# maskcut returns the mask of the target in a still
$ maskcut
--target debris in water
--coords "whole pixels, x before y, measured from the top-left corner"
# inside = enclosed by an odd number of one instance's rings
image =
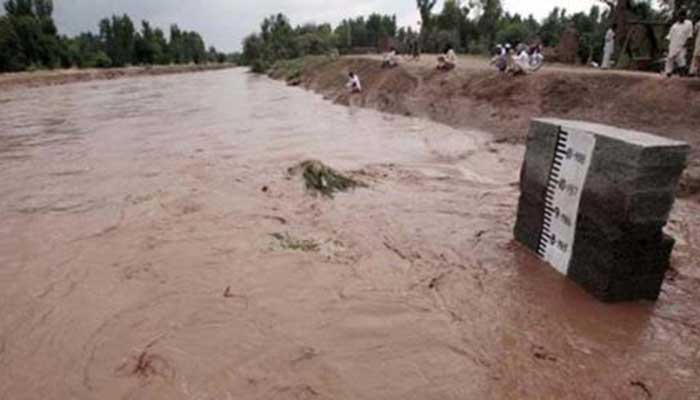
[[[631,381],[630,384],[631,386],[640,388],[645,394],[650,400],[653,397],[651,391],[643,381]]]
[[[261,190],[263,193],[267,193],[269,191],[269,187],[267,186],[263,186]]]
[[[319,192],[323,195],[332,198],[334,193],[338,192],[342,192],[360,187],[367,187],[366,184],[343,175],[319,161],[315,160],[307,160],[292,168],[288,171],[290,175],[301,173],[306,183],[306,188],[311,191]]]
[[[554,356],[548,353],[548,351],[542,346],[534,346],[533,353],[534,357],[538,359],[552,362],[556,362],[558,361],[557,357]]]
[[[165,358],[150,351],[155,344],[154,341],[142,350],[139,354],[124,362],[117,370],[117,376],[132,376],[147,380],[153,377],[159,377],[168,381],[174,380],[176,375],[175,370]]]
[[[287,233],[283,234],[279,233],[275,233],[270,236],[278,240],[283,250],[289,250],[307,252],[320,252],[320,245],[314,241],[310,240],[298,239],[294,238]]]

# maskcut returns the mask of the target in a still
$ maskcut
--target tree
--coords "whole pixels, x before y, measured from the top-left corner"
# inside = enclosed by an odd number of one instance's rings
[[[14,48],[15,54],[3,57],[7,60],[13,60],[12,62],[6,61],[4,65],[10,66],[14,69],[21,65],[25,67],[31,65],[40,67],[41,66],[52,68],[60,65],[64,51],[54,23],[52,18],[53,4],[52,0],[8,0],[3,3],[7,15],[4,17],[3,38],[0,38],[8,47],[4,49],[9,53],[10,48]]]
[[[148,21],[141,21],[141,31],[137,32],[129,16],[125,15],[102,19],[99,23],[99,35],[86,32],[72,38],[60,36],[53,20],[53,0],[4,0],[3,5],[7,14],[0,17],[0,72],[22,70],[30,67],[47,68],[76,66],[81,68],[104,67],[119,67],[131,64],[167,64],[176,58],[175,62],[206,62],[211,59],[225,60],[227,56],[208,52],[203,39],[197,32],[181,31],[175,24],[171,28],[171,46],[166,39],[164,32],[158,28],[154,29]]]
[[[156,64],[157,60],[162,59],[162,52],[164,51],[157,39],[154,31],[151,27],[149,22],[144,20],[142,24],[141,32],[136,34],[134,45],[134,54],[133,59],[135,63],[151,65]]]
[[[5,2],[4,7],[6,11],[8,16],[13,17],[27,16],[34,17],[34,4],[32,0],[9,0]]]
[[[397,29],[395,16],[383,15],[374,13],[369,16],[366,23],[367,39],[366,45],[373,47],[378,47],[380,40],[381,40],[395,36]]]
[[[171,64],[172,60],[170,51],[169,46],[164,33],[160,28],[156,28],[153,33],[153,40],[155,45],[161,52],[156,52],[156,56],[155,63],[161,65]]]
[[[261,36],[257,34],[252,34],[243,39],[243,47],[242,60],[245,65],[249,65],[254,72],[263,72],[268,69],[271,65],[267,58],[265,46],[265,42]]]
[[[429,32],[432,28],[432,11],[436,4],[438,0],[416,0],[418,9],[421,17],[422,25],[422,29]]]
[[[323,54],[327,54],[335,48],[337,40],[330,24],[323,24],[319,25],[313,24],[306,24],[295,29],[295,47],[298,51],[300,56]]]
[[[497,31],[498,23],[503,14],[503,9],[501,0],[477,0],[474,4],[481,12],[481,14],[477,26],[486,42],[485,44],[488,48],[492,48],[495,43],[495,40]]]
[[[20,40],[9,17],[7,16],[0,16],[0,72],[5,71],[13,72],[16,71],[21,71],[27,67],[27,60],[24,54]]]
[[[121,67],[134,63],[134,49],[136,40],[135,29],[131,20],[126,14],[122,16],[112,16],[111,20],[106,18],[100,22],[100,37],[105,52],[112,62],[112,66],[117,67]]]
[[[474,22],[469,19],[470,8],[462,5],[458,0],[446,0],[443,6],[441,13],[434,18],[435,27],[439,30],[447,33],[437,36],[450,37],[450,44],[457,49],[469,50],[471,46],[470,41],[478,39],[479,32]],[[439,51],[443,51],[446,43],[442,43],[434,50]]]
[[[555,7],[545,19],[540,30],[540,35],[542,42],[545,46],[552,47],[557,45],[562,34],[566,26],[566,10]]]

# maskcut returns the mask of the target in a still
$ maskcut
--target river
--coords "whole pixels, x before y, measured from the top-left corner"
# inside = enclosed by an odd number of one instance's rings
[[[490,143],[487,133],[460,131],[427,121],[332,104],[314,94],[236,69],[196,74],[127,79],[0,92],[0,399],[527,399],[700,399],[700,273],[697,269],[700,216],[697,204],[679,201],[669,230],[679,239],[671,276],[658,303],[602,305],[512,241],[522,147]],[[305,159],[317,159],[362,179],[370,187],[341,194],[332,200],[306,194],[302,180],[287,170]]]

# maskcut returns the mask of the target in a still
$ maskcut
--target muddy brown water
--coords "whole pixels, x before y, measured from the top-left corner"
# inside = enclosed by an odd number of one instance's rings
[[[431,122],[330,104],[316,95],[235,69],[199,74],[129,79],[3,92],[0,125],[0,399],[700,399],[700,273],[697,269],[700,214],[693,203],[678,202],[669,231],[679,239],[669,280],[658,303],[602,305],[511,241],[522,148],[491,144],[485,133],[459,131]],[[287,168],[313,157],[363,180],[371,186],[327,200],[306,194],[300,178],[287,176]]]

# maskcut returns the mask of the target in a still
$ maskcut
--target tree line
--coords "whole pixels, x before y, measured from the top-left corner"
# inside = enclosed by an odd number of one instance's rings
[[[98,25],[98,33],[86,32],[74,37],[69,37],[59,34],[52,17],[53,11],[53,0],[6,0],[4,3],[5,15],[0,17],[0,73],[42,68],[98,68],[121,67],[129,65],[157,65],[220,62],[230,61],[227,55],[219,52],[213,47],[207,48],[201,35],[197,32],[182,30],[176,25],[171,25],[167,39],[162,29],[153,26],[147,21],[142,21],[139,31],[128,15],[114,16],[102,19]]]
[[[443,52],[448,45],[461,53],[488,54],[498,44],[539,43],[546,47],[557,47],[567,32],[574,32],[579,45],[576,56],[578,62],[587,63],[601,58],[606,30],[611,26],[613,17],[610,5],[614,5],[615,0],[601,1],[601,6],[593,5],[588,12],[568,13],[566,9],[556,7],[541,21],[531,15],[525,16],[506,12],[501,0],[445,0],[441,10],[436,10],[437,0],[415,0],[420,16],[420,29],[405,27],[397,28],[396,16],[376,14],[363,17],[345,19],[334,28],[329,24],[312,24],[294,27],[284,14],[270,16],[262,22],[260,32],[249,35],[243,42],[242,62],[251,66],[254,71],[265,71],[277,60],[294,58],[312,54],[323,54],[337,50],[340,54],[363,51],[367,48],[385,48],[391,45],[406,53],[416,44],[425,52]],[[650,0],[626,0],[630,4],[629,11],[636,20],[667,20],[668,16],[653,7]],[[700,0],[686,0],[686,7],[691,8],[695,3],[700,13]]]
[[[252,67],[253,71],[262,72],[268,69],[278,60],[291,59],[309,55],[326,54],[333,51],[347,52],[355,48],[376,48],[381,40],[392,38],[397,34],[397,25],[395,16],[372,14],[368,18],[360,17],[353,19],[346,19],[334,29],[330,24],[307,24],[293,27],[287,17],[281,13],[264,19],[260,26],[260,32],[249,35],[243,41],[243,51],[241,57],[241,62]]]

